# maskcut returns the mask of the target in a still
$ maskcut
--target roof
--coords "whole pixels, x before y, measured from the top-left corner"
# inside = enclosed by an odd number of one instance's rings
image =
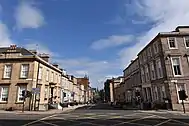
[[[18,46],[15,50],[14,48],[16,54],[17,53],[21,53],[22,55],[26,55],[26,56],[30,55],[34,55],[34,54],[27,50],[27,49],[19,47]],[[1,48],[0,49],[0,53],[9,53],[9,50],[12,50],[8,47],[3,47]]]
[[[189,28],[189,26],[178,26],[177,28],[176,26],[176,30],[177,32],[179,28]]]
[[[178,29],[181,28],[189,28],[189,26],[178,26],[176,29],[176,31],[168,32],[161,32],[156,35],[142,50],[137,54],[137,56],[142,52],[152,43],[157,39],[159,38],[157,37],[166,37],[171,36],[169,37],[176,36],[189,36],[189,32],[178,32]]]
[[[134,62],[138,60],[138,57],[133,60],[131,60],[131,62],[123,71],[123,72],[129,68]]]
[[[20,53],[24,56],[27,56],[25,57],[21,57],[24,58],[31,58],[29,59],[33,58],[37,61],[39,61],[39,62],[44,64],[55,70],[59,72],[63,72],[58,68],[57,68],[50,63],[44,60],[39,56],[38,55],[33,53],[26,49],[21,47],[17,47],[13,49],[12,49],[9,47],[1,47],[0,50],[0,54],[15,53]],[[10,59],[14,59],[16,58],[12,58]],[[21,59],[20,57],[19,59]]]

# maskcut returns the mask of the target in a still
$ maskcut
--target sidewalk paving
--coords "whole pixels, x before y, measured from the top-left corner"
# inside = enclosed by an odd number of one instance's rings
[[[164,113],[168,113],[176,115],[184,115],[189,116],[189,112],[184,113],[183,111],[179,111],[165,110],[136,110],[140,112],[154,113],[161,113],[159,114]]]
[[[19,114],[28,115],[26,114],[30,115],[34,115],[45,114],[43,115],[47,114],[45,115],[52,114],[56,114],[64,112],[67,112],[77,109],[77,108],[87,106],[85,105],[79,105],[77,106],[72,106],[65,108],[62,109],[64,110],[58,109],[52,109],[45,111],[23,111],[25,112],[19,111],[10,111],[0,110],[0,114]]]

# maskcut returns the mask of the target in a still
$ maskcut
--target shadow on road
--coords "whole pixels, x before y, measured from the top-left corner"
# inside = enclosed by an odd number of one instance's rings
[[[89,105],[75,109],[78,110],[82,110],[86,109],[95,110],[132,110],[135,108],[128,107],[123,109],[122,107],[116,106],[112,106],[106,103],[102,103],[100,104],[93,105]]]
[[[178,126],[188,125],[189,121],[188,119],[173,119],[169,121],[167,120],[169,119],[140,119],[134,118],[126,119],[122,118],[112,119],[90,119],[84,118],[82,119],[49,119],[41,121],[40,121],[33,123],[30,125],[28,126],[44,126],[57,125],[62,126],[60,125],[69,126],[73,125],[82,126],[88,126],[101,125],[108,126],[112,125],[125,126],[139,126],[144,125],[148,126],[149,125],[151,126],[159,124],[163,122],[168,121],[163,125]],[[0,126],[21,126],[28,123],[34,121],[32,120],[0,120]]]

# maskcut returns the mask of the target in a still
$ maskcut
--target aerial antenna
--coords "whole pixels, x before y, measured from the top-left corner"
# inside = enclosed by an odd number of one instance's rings
[[[38,52],[38,48],[39,48],[38,44],[36,44],[36,52]]]

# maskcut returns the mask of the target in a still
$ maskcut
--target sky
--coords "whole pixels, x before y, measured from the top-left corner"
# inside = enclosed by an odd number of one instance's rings
[[[189,25],[189,7],[188,9],[189,1],[187,0],[150,0],[0,0],[0,47],[4,47],[12,44],[29,49],[37,49],[39,53],[46,53],[50,54],[52,63],[56,62],[64,69],[66,70],[68,74],[72,74],[77,77],[82,77],[86,74],[89,76],[92,88],[93,87],[103,88],[103,83],[105,79],[123,75],[123,69],[126,68],[130,61],[136,58],[138,52],[154,37],[160,32],[172,31],[179,25]]]

